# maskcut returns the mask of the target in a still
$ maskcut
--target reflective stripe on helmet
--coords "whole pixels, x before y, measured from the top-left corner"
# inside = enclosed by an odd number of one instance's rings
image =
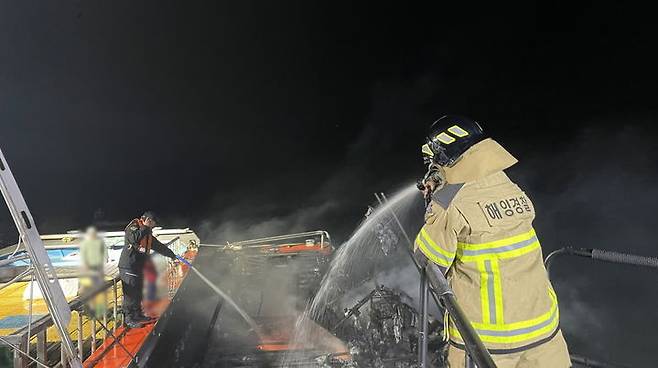
[[[421,147],[422,153],[425,156],[433,157],[434,155],[433,151],[431,149],[428,144],[423,144],[422,149]]]
[[[466,136],[469,134],[468,132],[457,125],[453,125],[452,127],[448,128],[448,132],[449,132],[454,135],[461,138]]]
[[[436,135],[434,139],[444,144],[450,144],[456,141],[457,140],[453,137],[444,132],[442,132],[437,135]]]

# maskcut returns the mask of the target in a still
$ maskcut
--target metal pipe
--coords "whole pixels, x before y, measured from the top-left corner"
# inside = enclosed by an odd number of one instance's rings
[[[431,294],[439,307],[443,305],[452,318],[465,343],[466,349],[468,353],[479,368],[495,368],[496,366],[488,351],[473,328],[465,314],[457,302],[455,297],[445,277],[436,264],[431,263],[426,266],[424,270],[421,269],[411,250],[413,246],[410,239],[394,211],[390,210],[407,241],[409,242],[408,252],[421,275],[426,274],[428,282],[432,287]],[[381,204],[382,202],[376,193],[375,196]],[[383,199],[387,201],[385,195],[381,193]]]
[[[394,210],[390,209],[391,214],[395,220],[403,235],[408,244],[408,247],[404,247],[410,257],[414,265],[421,276],[422,277],[423,272],[415,257],[413,253],[413,243],[409,237],[406,231],[399,220]],[[387,197],[381,192],[381,197],[376,193],[374,193],[375,197],[378,201],[381,206],[388,201]],[[434,301],[439,309],[443,307],[434,293],[430,293]]]
[[[30,289],[29,293],[30,295],[28,313],[27,339],[26,351],[29,356],[30,353],[30,347],[31,331],[33,312],[33,306],[34,278],[34,272],[32,272],[31,275]]]
[[[0,261],[0,267],[4,266],[9,265],[15,262],[27,259],[29,259],[29,255],[27,254],[13,258],[9,258],[1,260]]]
[[[319,230],[315,231],[306,232],[276,236],[267,237],[255,239],[234,242],[229,244],[229,246],[242,246],[252,244],[256,244],[268,241],[274,241],[290,239],[307,236],[318,236],[316,235],[324,236],[330,242],[330,236],[325,230]],[[200,244],[204,246],[213,246],[226,247],[226,245]]]
[[[106,325],[99,322],[99,324],[101,327],[105,332],[107,334],[109,333],[113,340],[112,344],[116,343],[116,345],[117,343],[131,359],[131,363],[133,361],[137,362],[137,360],[134,354],[129,351],[112,332],[108,329]]]
[[[458,303],[445,277],[437,265],[431,262],[425,267],[425,271],[430,284],[452,318],[464,342],[466,350],[472,359],[479,368],[495,368],[496,366],[488,351]]]
[[[91,352],[93,353],[96,349],[96,337],[97,333],[96,326],[96,320],[95,316],[92,314],[90,315],[91,329]]]
[[[69,359],[68,361],[66,350],[63,345],[64,343],[65,342],[61,342],[60,345],[60,363],[62,368],[68,368],[69,366]]]
[[[427,277],[426,273],[422,273],[420,280],[420,324],[418,344],[418,350],[419,358],[418,356],[419,367],[423,368],[427,367],[428,333],[428,304],[429,290]]]
[[[577,249],[570,247],[564,247],[550,253],[545,259],[544,263],[548,273],[550,274],[550,269],[552,264],[557,257],[563,255],[574,255],[584,257],[591,257],[591,251],[584,249]]]
[[[113,309],[113,332],[116,332],[117,326],[117,300],[118,302],[117,286],[116,277],[113,281]]]
[[[31,268],[28,268],[22,272],[6,283],[2,285],[0,285],[0,290],[4,289],[12,284],[21,280],[32,272]]]
[[[465,365],[464,363],[465,368],[477,368],[477,367],[470,355],[467,353],[466,352],[465,359]]]
[[[42,361],[46,361],[47,357],[47,329],[43,329],[43,330],[37,333],[37,359]]]
[[[406,241],[411,245],[413,245],[412,241],[411,240],[405,230],[395,212],[391,209],[391,213],[393,218],[402,231],[403,236],[404,236]],[[388,202],[388,200],[384,193],[380,191],[380,195],[384,202]],[[376,197],[379,201],[382,205],[382,201],[377,197],[377,194],[375,194]]]
[[[360,315],[360,308],[364,306],[373,296],[380,289],[377,287],[363,298],[356,303],[352,308],[348,309],[343,317],[335,324],[333,328],[330,329],[330,332],[335,333],[338,328],[346,321],[350,319],[353,315]]]
[[[613,364],[602,362],[585,357],[578,355],[574,354],[570,354],[571,362],[585,367],[592,368],[628,368],[628,366],[622,365]]]
[[[77,312],[77,321],[78,337],[77,335],[78,353],[79,357],[82,361],[83,357],[83,317],[82,313],[79,309]]]
[[[106,326],[107,324],[107,312],[105,308],[105,307],[107,304],[107,298],[105,293],[104,292],[103,303],[104,301],[103,308],[103,325]],[[103,339],[106,339],[108,335],[107,334],[107,330],[106,332],[104,328]]]
[[[17,353],[31,360],[37,364],[38,365],[47,368],[51,368],[47,365],[36,359],[35,359],[15,345],[5,339],[1,336],[0,337],[0,341],[1,341],[5,344],[10,347]]]

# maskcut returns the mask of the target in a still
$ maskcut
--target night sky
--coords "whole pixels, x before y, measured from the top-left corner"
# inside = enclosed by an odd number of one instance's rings
[[[461,7],[442,4],[434,8],[399,3],[277,2],[56,1],[0,1],[0,144],[42,233],[61,232],[94,223],[115,231],[148,208],[159,212],[166,227],[193,227],[208,243],[321,228],[332,233],[337,244],[347,238],[377,191],[393,193],[425,173],[419,152],[428,124],[447,112],[475,117],[490,134],[521,160],[509,173],[534,200],[539,214],[535,223],[546,253],[561,246],[595,247],[656,256],[656,209],[658,205],[658,122],[655,21],[646,10],[622,5],[581,4],[508,7],[498,4],[487,9],[470,2]],[[555,267],[555,283],[561,300],[564,331],[573,351],[592,357],[640,366],[658,363],[658,358],[648,355],[658,338],[656,273],[629,267],[563,260]],[[7,246],[17,238],[7,211],[0,214],[0,241]]]

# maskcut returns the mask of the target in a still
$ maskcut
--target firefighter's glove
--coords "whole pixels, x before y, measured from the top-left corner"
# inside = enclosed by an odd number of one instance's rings
[[[422,192],[425,199],[428,200],[431,196],[434,191],[442,187],[445,181],[444,179],[445,175],[443,169],[439,166],[435,164],[430,164],[426,173],[423,178],[417,181],[417,188]]]

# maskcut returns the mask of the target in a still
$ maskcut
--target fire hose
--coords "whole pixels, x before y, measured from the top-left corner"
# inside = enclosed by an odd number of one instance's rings
[[[419,352],[419,367],[426,367],[427,343],[427,295],[431,295],[440,307],[444,307],[452,318],[461,336],[468,355],[467,368],[471,367],[473,363],[479,368],[497,368],[491,356],[458,303],[447,280],[437,265],[431,262],[424,267],[420,266],[409,247],[407,247],[409,254],[421,277],[421,326]],[[414,246],[394,211],[390,209],[392,215],[409,245]],[[381,204],[388,200],[384,194],[380,193],[381,196],[374,194]]]
[[[658,257],[650,257],[600,249],[577,248],[569,247],[564,247],[550,253],[544,261],[547,271],[550,271],[550,267],[557,256],[562,255],[572,255],[610,263],[624,264],[645,267],[658,268]]]
[[[658,257],[651,257],[593,248],[583,248],[563,247],[552,252],[546,257],[544,263],[550,278],[550,272],[551,266],[557,257],[561,255],[568,255],[586,258],[603,262],[653,268],[658,268]],[[620,368],[624,366],[598,361],[575,354],[570,354],[572,362],[586,367],[609,368]]]

